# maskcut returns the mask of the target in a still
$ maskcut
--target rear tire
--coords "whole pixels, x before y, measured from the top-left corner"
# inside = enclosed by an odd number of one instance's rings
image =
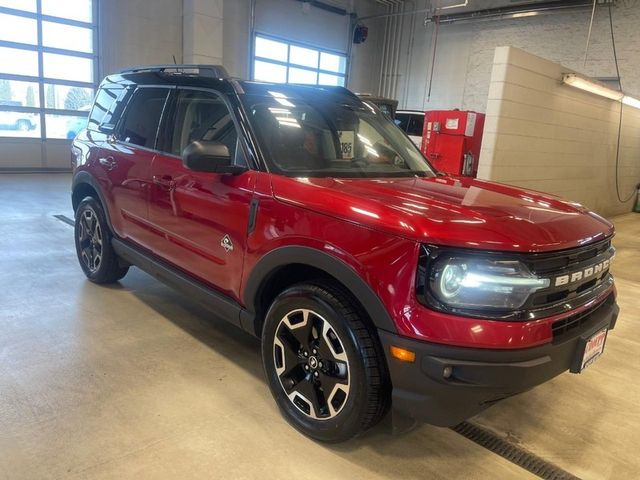
[[[320,441],[333,443],[347,440],[362,433],[380,421],[387,411],[390,403],[390,384],[385,359],[375,331],[362,310],[347,293],[331,282],[317,281],[294,285],[279,294],[267,312],[262,338],[262,355],[265,370],[271,391],[285,419],[294,427],[306,435]]]
[[[125,276],[128,271],[129,266],[122,266],[120,260],[114,250],[111,243],[112,234],[106,221],[106,217],[100,203],[92,197],[87,197],[79,203],[75,216],[75,240],[77,256],[81,267],[88,279],[93,282],[99,284],[115,283]]]

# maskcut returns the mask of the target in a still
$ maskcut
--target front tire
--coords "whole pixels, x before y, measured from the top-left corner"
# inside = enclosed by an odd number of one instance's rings
[[[93,282],[99,284],[115,283],[125,276],[128,271],[129,266],[122,266],[120,261],[111,244],[112,236],[101,204],[92,197],[87,197],[79,203],[75,216],[75,240],[77,256],[81,267],[88,279]]]
[[[278,295],[267,313],[262,338],[262,353],[265,370],[271,391],[285,419],[305,435],[324,442],[338,442],[347,440],[363,432],[379,422],[388,409],[390,389],[386,364],[375,332],[362,311],[344,291],[330,282],[319,281],[294,285]]]

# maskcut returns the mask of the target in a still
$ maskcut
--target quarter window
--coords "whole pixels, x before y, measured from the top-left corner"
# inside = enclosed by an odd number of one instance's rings
[[[99,126],[102,131],[111,131],[115,127],[115,123],[119,115],[118,110],[122,108],[125,89],[119,86],[107,86],[101,88],[98,93],[89,117],[88,128],[92,130],[97,130]]]
[[[124,142],[151,149],[155,148],[156,139],[159,123],[169,90],[162,88],[139,88],[134,94],[127,108],[120,132],[118,136]]]

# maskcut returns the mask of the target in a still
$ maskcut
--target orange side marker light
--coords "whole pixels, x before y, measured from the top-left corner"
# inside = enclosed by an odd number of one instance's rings
[[[390,352],[393,357],[401,361],[411,363],[415,362],[416,357],[415,353],[409,350],[392,345],[390,348]]]

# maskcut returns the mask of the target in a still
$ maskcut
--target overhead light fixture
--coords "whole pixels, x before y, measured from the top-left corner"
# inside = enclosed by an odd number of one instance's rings
[[[522,18],[536,16],[540,15],[540,11],[529,11],[527,12],[520,12],[514,13],[509,16],[512,18]]]
[[[444,10],[457,8],[466,7],[468,4],[468,0],[465,1],[465,2],[457,4],[441,7],[437,7],[436,10]]]
[[[640,100],[637,99],[633,97],[626,95],[622,98],[622,103],[626,105],[640,109]]]
[[[617,101],[621,101],[625,105],[640,109],[640,100],[628,95],[625,95],[624,92],[610,88],[603,84],[597,81],[575,73],[568,73],[563,75],[562,82],[567,85],[601,96]]]
[[[594,94],[618,101],[622,100],[624,94],[620,91],[612,89],[601,83],[574,73],[563,74],[562,82],[568,85]]]

